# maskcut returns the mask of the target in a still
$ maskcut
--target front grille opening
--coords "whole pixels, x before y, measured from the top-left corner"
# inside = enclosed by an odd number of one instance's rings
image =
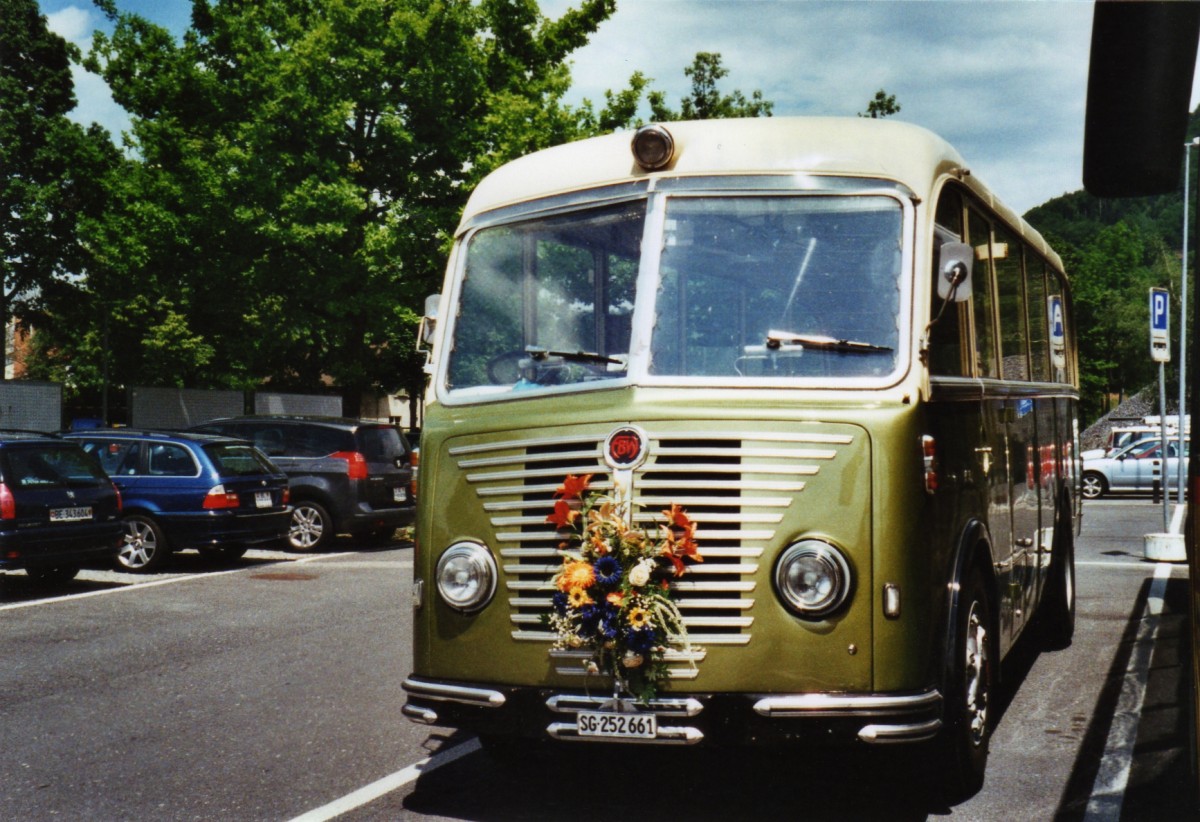
[[[703,563],[696,563],[676,585],[675,599],[688,621],[690,634],[738,634],[743,627],[739,620],[744,614],[748,600],[745,592],[738,589],[743,577],[745,558],[741,555],[742,539],[741,440],[706,438],[661,439],[654,451],[655,456],[640,478],[637,488],[644,515],[652,514],[656,522],[662,522],[661,511],[671,503],[679,503],[697,525],[697,539]]]

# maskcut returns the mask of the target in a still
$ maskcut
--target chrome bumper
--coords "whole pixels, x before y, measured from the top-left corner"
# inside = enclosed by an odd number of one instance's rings
[[[793,726],[796,721],[848,723],[859,741],[872,744],[915,742],[933,738],[941,728],[942,696],[935,688],[921,693],[908,695],[876,694],[704,695],[658,698],[632,708],[658,716],[658,734],[654,739],[622,741],[664,745],[692,745],[705,740],[704,726],[719,722],[722,709],[735,702],[753,709],[740,714],[759,717],[766,726]],[[464,710],[485,721],[502,714],[520,712],[513,701],[518,695],[542,717],[536,723],[552,738],[565,741],[607,741],[579,735],[576,714],[582,710],[598,710],[611,701],[607,696],[559,693],[527,688],[507,689],[514,699],[499,689],[408,678],[401,685],[411,698],[401,712],[413,722],[430,725],[439,723],[441,708],[462,720]],[[470,723],[450,720],[450,724],[470,727]],[[522,713],[533,724],[529,710]]]

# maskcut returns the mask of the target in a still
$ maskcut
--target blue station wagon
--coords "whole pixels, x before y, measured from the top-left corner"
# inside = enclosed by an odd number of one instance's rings
[[[125,541],[117,556],[119,566],[128,571],[147,571],[162,564],[173,551],[192,549],[227,560],[239,558],[250,546],[278,541],[286,537],[291,517],[287,477],[251,444],[226,437],[188,433],[166,433],[118,429],[74,432],[63,435],[79,442],[85,450],[95,455],[122,493],[124,504]]]

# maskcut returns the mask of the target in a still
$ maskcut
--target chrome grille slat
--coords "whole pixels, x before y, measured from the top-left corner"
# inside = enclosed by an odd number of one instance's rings
[[[553,467],[533,470],[499,471],[466,475],[467,482],[476,483],[522,479],[529,477],[555,477],[560,480],[567,474],[584,474],[598,470],[595,464],[564,467]]]
[[[774,458],[820,460],[830,461],[836,457],[837,451],[832,449],[744,448],[722,449],[721,455],[740,458]],[[711,449],[701,448],[677,448],[670,451],[670,456],[689,457],[710,457],[714,454]]]
[[[675,431],[648,431],[648,459],[632,473],[633,522],[653,535],[664,521],[661,512],[674,504],[683,507],[697,525],[695,536],[705,561],[691,564],[687,575],[670,583],[693,645],[691,656],[672,646],[666,658],[672,678],[695,678],[705,647],[737,647],[751,642],[760,562],[792,504],[854,438],[848,434],[822,431],[757,432]],[[452,447],[450,451],[472,486],[493,529],[492,537],[501,559],[510,612],[511,635],[516,641],[553,644],[557,637],[542,624],[542,615],[552,610],[553,579],[562,567],[561,537],[545,519],[554,511],[554,494],[566,475],[593,474],[592,490],[609,494],[614,486],[601,449],[611,428],[600,432],[514,439]],[[587,676],[582,662],[591,656],[587,650],[549,650],[557,671],[565,676]]]
[[[581,451],[558,454],[550,454],[534,455],[520,454],[498,457],[490,457],[459,461],[459,468],[466,469],[484,467],[527,464],[531,462],[540,462],[555,461],[565,459],[583,459],[595,458],[597,452],[593,449],[589,451]]]
[[[643,505],[654,508],[668,507],[672,504],[677,504],[685,508],[691,505],[702,505],[724,507],[763,507],[786,508],[791,504],[791,499],[784,497],[767,498],[759,497],[737,497],[691,496],[662,497],[642,496],[641,500]]]

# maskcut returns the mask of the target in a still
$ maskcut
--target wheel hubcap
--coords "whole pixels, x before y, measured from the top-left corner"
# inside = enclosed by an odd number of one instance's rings
[[[289,533],[289,537],[294,546],[304,548],[310,548],[319,542],[324,530],[322,519],[316,510],[308,507],[294,509],[292,523]]]
[[[965,651],[965,692],[967,716],[969,720],[972,743],[979,745],[986,735],[988,706],[988,647],[986,639],[987,631],[980,618],[980,605],[977,601],[972,603],[971,610],[968,618]]]
[[[141,568],[150,562],[157,550],[157,542],[152,529],[146,523],[134,521],[126,523],[126,535],[119,554],[119,560],[122,565],[131,568]]]

